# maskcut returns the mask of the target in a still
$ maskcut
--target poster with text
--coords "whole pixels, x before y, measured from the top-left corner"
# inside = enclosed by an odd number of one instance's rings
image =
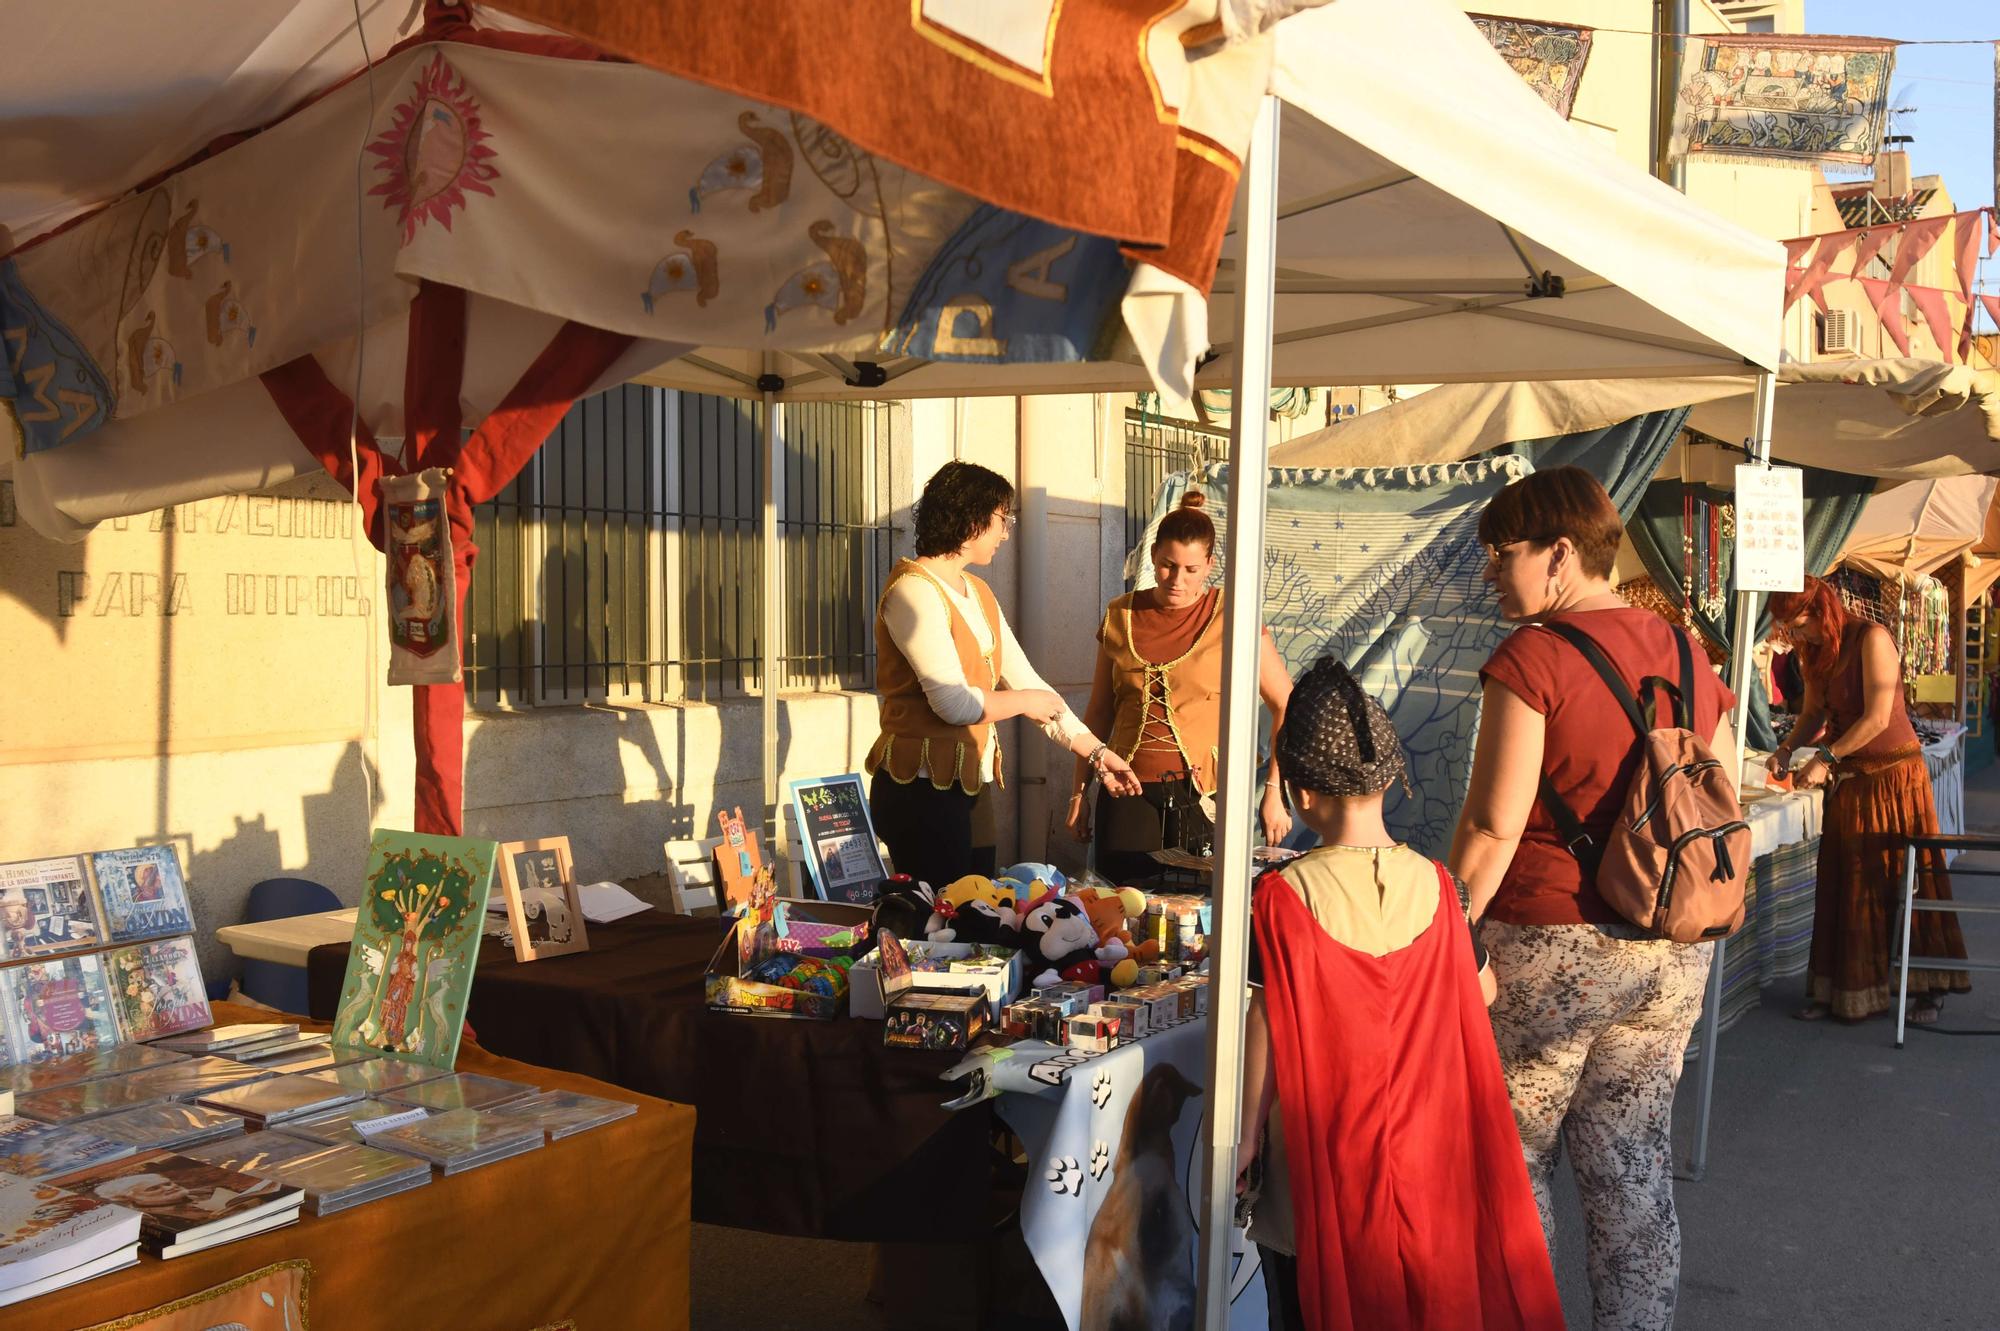
[[[1796,592],[1804,587],[1804,518],[1801,469],[1740,464],[1736,469],[1736,587],[1737,591]]]
[[[790,787],[799,840],[820,899],[859,904],[872,904],[887,874],[879,854],[861,776],[850,774],[792,782]]]

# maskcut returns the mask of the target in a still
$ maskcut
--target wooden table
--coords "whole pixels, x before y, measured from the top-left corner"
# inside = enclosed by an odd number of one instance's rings
[[[302,1259],[310,1263],[307,1309],[313,1331],[429,1331],[525,1331],[561,1325],[584,1331],[684,1328],[689,1324],[689,1182],[694,1110],[576,1076],[496,1056],[468,1040],[457,1059],[459,1070],[637,1102],[637,1115],[536,1150],[324,1218],[306,1215],[298,1225],[168,1261],[143,1256],[139,1266],[0,1310],[0,1331],[55,1331],[122,1319],[209,1290],[272,1264]],[[269,1014],[246,1006],[218,1003],[213,1008],[217,1024],[264,1019]]]

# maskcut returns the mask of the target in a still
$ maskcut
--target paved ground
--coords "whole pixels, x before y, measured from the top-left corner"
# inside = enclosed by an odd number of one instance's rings
[[[1801,980],[1767,989],[1762,1006],[1733,1027],[1721,1044],[1708,1175],[1677,1189],[1685,1243],[1679,1331],[1995,1331],[2000,1321],[2000,1038],[1913,1031],[1898,1052],[1886,1019],[1852,1027],[1789,1020],[1804,996]],[[867,1299],[872,1254],[865,1246],[775,1239],[698,1226],[694,1242],[694,1326],[699,1331],[809,1327],[817,1331],[874,1331],[893,1326],[944,1328],[974,1325],[945,1311],[972,1278],[941,1255],[928,1265],[938,1286],[913,1312],[893,1318]],[[1018,1241],[995,1240],[989,1326],[1001,1331],[1061,1331]],[[1559,1171],[1561,1217],[1556,1265],[1572,1327],[1589,1327],[1581,1222],[1565,1172]],[[1975,994],[1949,1002],[1940,1030],[2000,1032],[2000,976],[1975,976]],[[1968,784],[1968,829],[2000,831],[2000,768],[1989,766]],[[1971,954],[2000,959],[2000,916],[1967,916]],[[1675,1111],[1683,1161],[1692,1138],[1696,1066],[1691,1064]],[[2000,901],[2000,879],[1965,879],[1962,894]],[[1962,860],[1962,866],[2000,869],[2000,854]]]

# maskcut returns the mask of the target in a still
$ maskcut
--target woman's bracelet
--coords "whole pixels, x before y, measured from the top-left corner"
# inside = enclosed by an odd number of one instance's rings
[[[1109,750],[1109,744],[1100,743],[1091,752],[1085,760],[1087,766],[1094,772],[1098,770],[1098,759]]]

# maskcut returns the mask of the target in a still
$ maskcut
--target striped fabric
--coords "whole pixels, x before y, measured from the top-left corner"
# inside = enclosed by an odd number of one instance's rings
[[[1762,989],[1781,979],[1804,973],[1809,962],[1820,838],[1815,837],[1779,849],[1754,862],[1746,892],[1746,917],[1743,929],[1726,943],[1720,1028],[1725,1031],[1746,1013],[1758,1006]],[[1692,1060],[1700,1055],[1701,1022],[1689,1042],[1687,1057]]]

